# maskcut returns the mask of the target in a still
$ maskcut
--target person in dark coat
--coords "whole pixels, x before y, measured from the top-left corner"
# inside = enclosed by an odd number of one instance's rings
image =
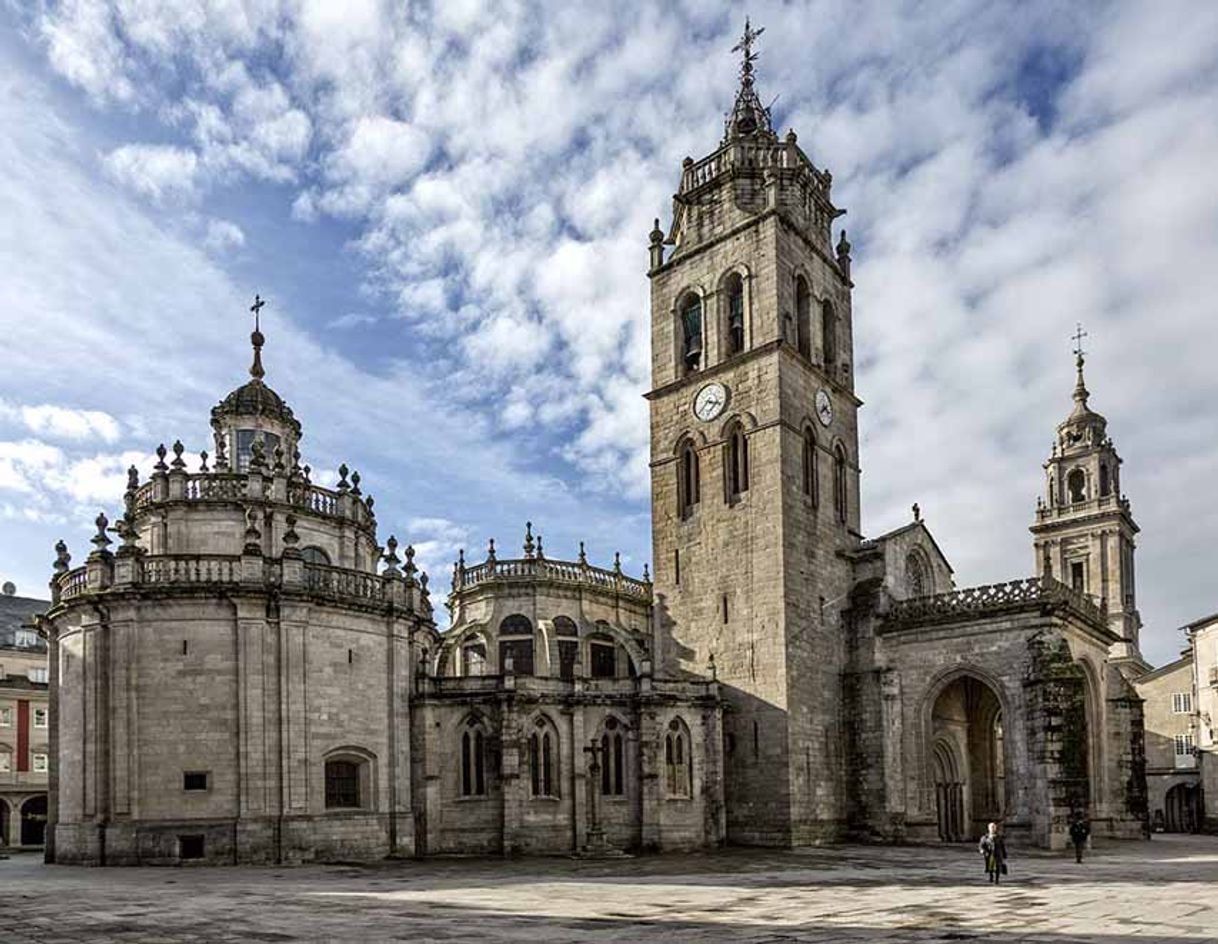
[[[1076,863],[1082,863],[1083,850],[1090,833],[1090,825],[1081,813],[1076,813],[1069,826],[1069,834],[1076,853]]]
[[[987,833],[980,838],[978,849],[984,858],[986,871],[990,882],[998,885],[1001,875],[1007,872],[1007,852],[1004,839],[999,830],[997,823],[991,822],[988,826]]]

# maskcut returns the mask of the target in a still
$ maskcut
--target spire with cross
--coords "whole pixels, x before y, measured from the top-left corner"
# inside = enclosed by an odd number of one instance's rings
[[[754,44],[765,28],[753,29],[747,17],[743,35],[732,51],[742,53],[742,60],[740,70],[740,89],[726,123],[726,137],[751,135],[758,131],[773,134],[769,109],[761,104],[754,86],[754,64],[760,55],[754,49]]]
[[[764,27],[756,30],[752,30],[750,20],[746,16],[746,23],[743,35],[737,45],[733,47],[732,52],[742,52],[741,79],[742,83],[751,84],[754,69],[753,65],[759,54],[753,51],[752,46],[754,42],[765,31]]]
[[[1088,337],[1088,333],[1084,331],[1080,322],[1076,322],[1076,331],[1071,337],[1074,342],[1073,351],[1076,357],[1076,367],[1077,371],[1076,386],[1074,393],[1074,399],[1081,408],[1086,408],[1089,393],[1085,386],[1083,369],[1085,360],[1085,352],[1083,346],[1083,339]]]
[[[251,336],[251,341],[254,351],[253,361],[250,368],[250,373],[253,378],[260,380],[266,375],[261,360],[261,349],[266,340],[260,330],[260,311],[267,303],[256,293],[254,302],[249,309],[255,316],[255,328]]]

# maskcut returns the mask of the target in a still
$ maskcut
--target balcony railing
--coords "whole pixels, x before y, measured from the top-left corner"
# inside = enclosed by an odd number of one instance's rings
[[[802,166],[812,170],[815,189],[823,193],[827,190],[825,177],[804,161],[795,146],[781,143],[775,144],[736,141],[722,147],[708,156],[685,167],[683,171],[680,190],[684,193],[694,190],[712,181],[720,175],[734,168],[794,168]]]
[[[249,476],[237,473],[200,472],[196,473],[182,473],[180,499],[172,472],[160,487],[155,479],[139,487],[134,494],[134,510],[138,513],[156,501],[173,499],[191,502],[231,502],[251,498],[264,499],[274,494],[268,490],[252,496],[249,491]],[[288,481],[286,489],[286,499],[289,504],[317,515],[340,518],[342,509],[339,492],[310,483]],[[364,499],[355,497],[357,503]]]
[[[648,582],[629,577],[615,570],[602,569],[585,564],[540,558],[527,558],[488,561],[465,568],[458,573],[454,590],[462,590],[492,581],[547,581],[587,586],[608,592],[632,597],[644,602],[650,602],[652,598],[652,585]]]
[[[248,585],[252,576],[254,585],[260,587],[283,587],[284,562],[278,560],[255,558],[259,563],[251,575],[248,566],[249,559],[234,555],[143,555],[131,563],[127,576],[121,576],[123,564],[119,561],[104,565],[106,571],[98,591],[122,590],[126,591],[142,587],[179,588],[206,585]],[[381,603],[390,599],[389,578],[375,573],[312,563],[303,563],[303,590],[327,598]],[[58,602],[66,602],[88,592],[88,571],[92,564],[65,572],[57,578]]]
[[[1032,605],[1065,606],[1095,625],[1107,627],[1107,610],[1095,603],[1093,599],[1051,578],[1034,577],[1027,579],[963,589],[946,593],[894,601],[886,621],[899,624],[918,623],[962,617],[982,617]]]

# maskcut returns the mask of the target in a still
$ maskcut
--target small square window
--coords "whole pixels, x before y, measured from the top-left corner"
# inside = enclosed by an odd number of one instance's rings
[[[48,755],[44,753],[36,753],[32,755],[32,768],[34,772],[47,772],[48,768]]]
[[[208,788],[208,772],[185,772],[183,776],[183,789],[186,791],[206,791]]]
[[[48,680],[48,670],[45,668],[31,668],[28,673],[29,682],[41,684],[47,684]]]
[[[180,835],[178,839],[179,845],[179,858],[183,860],[194,859],[203,859],[205,855],[205,848],[204,835]]]
[[[44,708],[35,708],[33,712],[33,727],[38,728],[46,728],[48,725],[48,710]]]

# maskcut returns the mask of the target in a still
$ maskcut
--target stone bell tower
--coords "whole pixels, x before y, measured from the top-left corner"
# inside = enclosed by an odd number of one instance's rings
[[[1112,659],[1126,661],[1136,672],[1146,668],[1139,649],[1140,616],[1136,607],[1134,558],[1137,527],[1132,516],[1129,499],[1121,493],[1120,472],[1121,460],[1106,430],[1107,420],[1089,407],[1089,394],[1084,381],[1084,353],[1080,345],[1085,332],[1076,333],[1076,381],[1073,412],[1058,427],[1050,459],[1045,463],[1046,491],[1038,500],[1033,533],[1038,575],[1052,577],[1106,605],[1110,629],[1122,639],[1111,650]]]
[[[834,250],[831,224],[841,213],[830,200],[831,174],[814,166],[792,131],[779,138],[754,86],[755,32],[746,24],[739,89],[718,147],[702,160],[685,159],[667,235],[657,225],[651,236],[652,389],[650,394],[653,544],[660,655],[671,668],[716,673],[731,707],[725,722],[726,805],[729,840],[787,845],[838,836],[843,808],[839,719],[844,644],[839,615],[851,588],[851,566],[842,554],[859,543],[858,441],[853,376],[850,259],[844,232]]]

